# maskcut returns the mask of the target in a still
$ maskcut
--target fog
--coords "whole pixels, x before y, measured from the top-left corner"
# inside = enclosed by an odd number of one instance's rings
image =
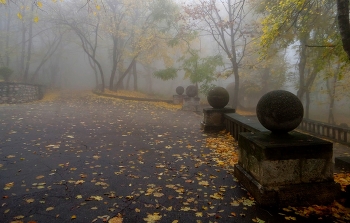
[[[211,86],[221,86],[228,89],[231,99],[230,105],[242,111],[254,114],[256,104],[261,96],[271,90],[286,89],[296,94],[304,104],[305,110],[304,117],[333,124],[350,123],[346,115],[349,111],[348,76],[348,65],[341,60],[340,53],[324,48],[305,48],[297,34],[300,30],[281,29],[284,33],[266,50],[262,49],[261,38],[264,34],[262,22],[264,15],[254,1],[246,1],[244,5],[239,1],[233,1],[232,22],[227,12],[226,1],[217,1],[216,6],[220,20],[210,21],[209,17],[202,17],[201,8],[196,6],[197,1],[160,1],[112,0],[90,1],[83,0],[71,1],[42,1],[14,0],[0,5],[0,67],[8,67],[14,71],[9,81],[46,85],[47,89],[92,90],[134,90],[170,99],[179,85],[185,87],[196,83],[201,91],[200,96],[205,103],[205,94]],[[332,30],[324,28],[325,24],[316,23],[311,26],[305,25],[304,29],[308,29],[307,43],[321,46],[323,40],[318,36],[329,36],[327,41],[332,43],[337,41]],[[175,76],[158,78],[153,73],[174,67],[177,71]],[[335,10],[328,10],[319,20],[333,22]],[[206,75],[201,66],[214,70],[210,76]],[[213,62],[214,56],[220,56],[222,61]],[[235,90],[238,85],[239,91],[235,101]]]

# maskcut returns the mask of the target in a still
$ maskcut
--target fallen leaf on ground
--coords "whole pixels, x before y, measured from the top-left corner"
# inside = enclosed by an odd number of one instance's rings
[[[33,203],[34,201],[34,199],[32,198],[24,200],[28,203]]]
[[[123,222],[123,218],[122,218],[121,214],[118,214],[118,216],[114,217],[110,219],[109,219],[108,223],[122,223]]]
[[[148,214],[146,218],[143,218],[146,222],[151,223],[153,223],[160,220],[160,219],[163,217],[158,214],[160,213],[155,213],[151,214]]]
[[[54,207],[50,207],[46,208],[46,211],[50,211],[54,209]]]
[[[10,182],[10,183],[5,184],[4,190],[8,190],[12,188],[14,186],[14,182]]]

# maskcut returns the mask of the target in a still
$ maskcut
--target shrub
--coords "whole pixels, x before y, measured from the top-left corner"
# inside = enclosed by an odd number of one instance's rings
[[[13,70],[7,67],[0,67],[0,75],[4,81],[7,81],[5,82],[9,81],[9,79],[11,75],[13,72]]]

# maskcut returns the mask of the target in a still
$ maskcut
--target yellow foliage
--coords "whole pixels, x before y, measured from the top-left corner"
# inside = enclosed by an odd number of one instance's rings
[[[37,16],[36,15],[33,19],[33,20],[36,24],[39,20],[39,17]]]
[[[135,91],[121,90],[116,91],[118,92],[107,90],[109,89],[105,89],[105,93],[114,95],[119,96],[129,97],[140,98],[149,98],[149,96],[143,93]]]
[[[21,13],[17,13],[17,16],[21,21],[22,19],[23,18]]]
[[[141,103],[149,105],[153,107],[166,109],[169,110],[177,110],[181,109],[182,106],[180,105],[176,105],[164,102],[157,102],[141,101],[143,102],[137,101],[137,98],[144,98],[155,99],[144,93],[134,91],[120,90],[116,92],[115,91],[111,91],[107,89],[105,89],[105,94],[127,97],[131,98],[135,98],[135,102],[134,100],[129,100],[130,103],[136,103],[140,104]],[[121,99],[117,99],[115,100],[119,100]]]
[[[0,4],[6,4],[8,2],[5,0],[0,0]]]
[[[55,100],[59,97],[60,93],[57,91],[50,91],[50,90],[44,94],[44,98],[38,102],[43,102],[43,101],[47,102],[51,102]]]
[[[42,2],[38,1],[37,4],[38,7],[41,8],[42,8],[43,4],[42,6]]]
[[[236,142],[232,136],[228,133],[226,131],[222,131],[215,137],[208,137],[206,140],[206,147],[210,148],[212,150],[211,155],[216,158],[212,159],[217,163],[218,166],[223,167],[228,169],[233,167],[238,161],[238,153],[237,149]]]

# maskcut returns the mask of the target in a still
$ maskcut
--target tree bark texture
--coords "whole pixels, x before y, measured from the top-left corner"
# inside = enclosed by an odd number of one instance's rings
[[[347,55],[349,60],[350,60],[350,31],[349,12],[349,0],[337,0],[337,18],[339,27],[339,31],[342,39],[343,47],[343,48]]]

